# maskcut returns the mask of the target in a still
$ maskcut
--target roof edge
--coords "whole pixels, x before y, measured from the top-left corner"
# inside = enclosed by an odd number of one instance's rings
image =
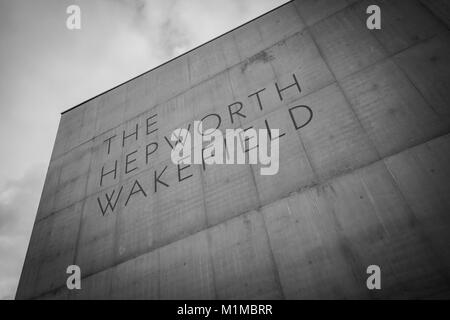
[[[290,0],[285,3],[274,8],[246,22],[222,34],[185,52],[177,56],[176,56],[165,62],[130,79],[123,82],[111,88],[76,105],[60,113],[62,115],[90,101],[100,96],[121,86],[131,81],[163,66],[173,61],[178,58],[188,54],[193,51],[214,41],[256,20],[288,4],[293,2],[295,0]]]

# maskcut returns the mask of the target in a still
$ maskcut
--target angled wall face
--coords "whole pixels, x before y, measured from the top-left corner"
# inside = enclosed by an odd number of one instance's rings
[[[300,0],[286,4],[198,48],[65,112],[62,116],[17,294],[18,299],[208,299],[441,298],[450,296],[450,81],[450,34],[448,28],[448,5],[443,1],[316,1]],[[274,176],[261,176],[259,165],[174,165],[170,158],[172,129],[192,127],[193,121],[203,119],[205,126],[225,128],[280,128],[280,171]],[[366,29],[367,5],[378,4],[382,13],[382,30]],[[81,268],[82,290],[66,289],[66,267],[75,264]],[[367,266],[378,265],[381,269],[381,290],[367,290]]]

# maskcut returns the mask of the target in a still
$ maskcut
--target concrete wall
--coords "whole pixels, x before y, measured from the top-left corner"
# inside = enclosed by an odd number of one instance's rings
[[[450,74],[449,4],[444,1],[325,1],[299,0],[288,4],[89,101],[69,111],[62,116],[16,298],[40,298],[87,299],[100,298],[179,299],[412,298],[450,297]],[[181,170],[170,161],[170,147],[166,140],[173,129],[203,118],[213,127],[220,117],[220,128],[280,128],[280,170],[276,176],[260,176],[259,165],[191,166]],[[366,267],[374,263],[382,267],[382,291],[371,291],[366,289]],[[66,289],[66,267],[72,263],[82,267],[82,291]],[[367,5],[378,4],[382,11],[382,29],[370,31],[365,27]],[[106,195],[118,203],[104,212]],[[241,114],[230,117],[229,109],[236,111],[242,105]],[[310,116],[303,104],[312,110],[312,120],[304,126]]]

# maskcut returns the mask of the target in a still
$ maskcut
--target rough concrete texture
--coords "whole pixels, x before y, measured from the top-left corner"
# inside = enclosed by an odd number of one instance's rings
[[[17,294],[19,299],[94,299],[98,298],[157,299],[441,298],[450,296],[450,61],[449,4],[444,1],[371,1],[300,0],[289,3],[202,46],[63,113]],[[233,128],[280,128],[280,169],[276,176],[261,176],[258,165],[226,165],[177,167],[170,160],[169,134],[177,127],[189,128],[195,120],[203,120],[206,127]],[[66,289],[66,267],[74,263],[82,268],[82,290]],[[379,4],[382,14],[382,30],[366,29],[367,4]],[[381,267],[382,290],[368,290],[366,268],[373,263]]]

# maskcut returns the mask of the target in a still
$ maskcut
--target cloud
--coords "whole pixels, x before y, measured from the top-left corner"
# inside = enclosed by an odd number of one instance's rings
[[[46,165],[42,163],[34,165],[18,179],[6,181],[0,188],[0,284],[0,299],[13,298],[16,289],[28,243],[40,193],[42,189]]]
[[[12,1],[0,1],[0,38],[2,45],[0,52],[0,95],[0,149],[2,153],[0,167],[0,298],[13,298],[22,266],[45,175],[56,133],[59,119],[59,113],[112,87],[150,69],[259,15],[287,1],[284,0],[150,0],[45,0],[37,1],[16,0]],[[67,6],[76,3],[81,7],[82,30],[70,31],[65,27]]]

